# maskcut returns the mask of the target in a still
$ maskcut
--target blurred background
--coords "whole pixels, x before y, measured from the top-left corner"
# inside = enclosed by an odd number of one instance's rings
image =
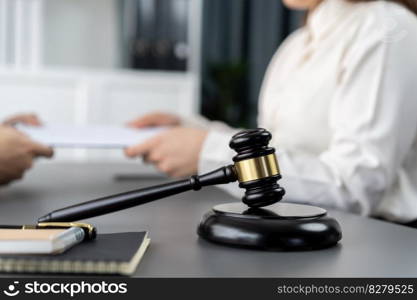
[[[258,94],[266,67],[273,54],[284,38],[302,23],[302,13],[292,12],[284,8],[280,0],[5,0],[0,0],[0,119],[21,112],[33,112],[38,114],[45,123],[74,124],[123,124],[128,120],[151,111],[159,110],[186,115],[200,113],[212,119],[222,120],[234,126],[247,127],[255,126]],[[95,150],[59,150],[58,159],[86,159],[121,158],[122,154]]]

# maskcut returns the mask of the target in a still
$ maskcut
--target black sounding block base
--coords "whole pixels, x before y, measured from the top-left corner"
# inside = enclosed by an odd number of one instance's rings
[[[249,208],[242,203],[229,203],[215,206],[212,210],[205,215],[198,228],[198,232],[199,236],[212,242],[233,246],[254,248],[268,250],[280,250],[287,251],[310,250],[326,248],[336,245],[342,236],[340,226],[336,220],[327,216],[326,210],[312,206],[287,203],[279,203],[260,209]]]

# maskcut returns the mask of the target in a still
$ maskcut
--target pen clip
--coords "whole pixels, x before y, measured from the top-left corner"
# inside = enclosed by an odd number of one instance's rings
[[[97,232],[96,228],[92,225],[87,223],[63,222],[41,222],[36,225],[37,228],[63,228],[78,227],[84,230],[85,234],[85,239],[88,240],[92,240],[96,238]]]

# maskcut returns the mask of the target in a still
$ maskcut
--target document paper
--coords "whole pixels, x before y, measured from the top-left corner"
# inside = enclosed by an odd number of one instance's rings
[[[52,147],[65,148],[123,148],[132,145],[142,143],[167,129],[161,127],[136,129],[119,126],[103,125],[86,125],[82,126],[74,125],[46,125],[38,127],[21,125],[15,127],[35,141]]]

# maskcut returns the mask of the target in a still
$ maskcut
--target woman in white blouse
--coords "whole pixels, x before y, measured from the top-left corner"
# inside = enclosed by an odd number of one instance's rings
[[[415,0],[370,1],[352,0],[284,0],[285,4],[292,8],[309,10],[306,25],[292,34],[283,44],[274,56],[266,74],[260,96],[258,125],[267,129],[273,133],[272,145],[276,148],[283,178],[280,182],[287,192],[286,200],[340,209],[364,215],[381,217],[393,221],[406,223],[417,219],[417,5]],[[154,163],[159,169],[174,177],[190,175],[197,172],[202,173],[230,163],[234,153],[227,148],[230,138],[237,130],[220,123],[207,121],[200,117],[192,120],[156,112],[133,121],[129,125],[136,127],[159,125],[176,125],[176,127],[145,143],[126,149],[126,154],[131,157],[144,155],[147,161]],[[239,191],[235,184],[225,188],[238,196]]]

